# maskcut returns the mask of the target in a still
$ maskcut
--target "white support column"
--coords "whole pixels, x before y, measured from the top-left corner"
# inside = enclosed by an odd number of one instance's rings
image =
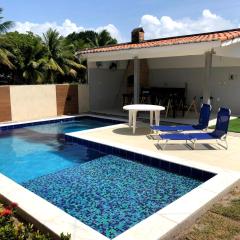
[[[92,89],[92,82],[90,78],[91,78],[90,74],[90,70],[92,63],[88,61],[87,62],[87,83],[89,87],[89,109],[91,112],[92,106],[92,95],[91,97]]]
[[[211,79],[212,61],[212,54],[214,54],[210,51],[208,52],[206,52],[204,56],[205,58],[204,78],[203,81],[203,103],[207,103],[210,104],[210,83]]]
[[[139,99],[140,85],[140,60],[138,58],[134,58],[134,104],[138,104],[139,103]]]
[[[87,59],[87,84],[89,84],[90,76],[90,69],[89,71],[90,67],[90,63]]]

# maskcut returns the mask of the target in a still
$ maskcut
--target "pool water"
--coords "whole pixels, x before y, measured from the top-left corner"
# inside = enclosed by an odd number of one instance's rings
[[[108,122],[94,120],[89,118],[75,121],[42,125],[7,131],[0,133],[0,172],[11,178],[33,192],[52,203],[104,235],[112,239],[118,235],[201,184],[203,182],[198,180],[166,171],[161,169],[135,162],[128,159],[105,153],[71,142],[66,142],[62,133],[82,130],[112,124]]]
[[[67,142],[65,142],[64,133],[84,130],[111,125],[112,123],[92,118],[84,118],[81,120],[75,120],[67,122],[61,122],[43,125],[39,125],[0,132],[0,172],[19,183],[22,183],[40,176],[78,165],[87,161],[89,161],[102,155],[98,152],[83,148],[79,148],[79,146],[73,146]]]

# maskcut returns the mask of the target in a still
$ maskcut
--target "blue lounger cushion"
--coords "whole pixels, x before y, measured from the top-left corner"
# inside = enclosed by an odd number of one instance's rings
[[[218,139],[218,137],[211,133],[190,133],[188,134],[161,134],[160,137],[161,139],[166,140],[187,140],[189,141],[194,139],[201,140],[207,140]]]
[[[203,130],[207,128],[209,123],[210,116],[212,107],[208,104],[203,104],[200,112],[198,123],[197,125],[186,125],[168,126],[163,125],[157,126],[151,126],[151,129],[155,131],[168,132],[186,131],[190,131]]]
[[[206,128],[206,126],[198,125],[187,125],[171,126],[166,126],[163,125],[159,126],[152,126],[151,128],[152,130],[165,132],[172,131],[191,131],[202,130]]]

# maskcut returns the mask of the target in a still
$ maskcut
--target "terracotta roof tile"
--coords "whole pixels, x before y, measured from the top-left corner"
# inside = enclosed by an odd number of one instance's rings
[[[207,33],[198,34],[192,35],[182,36],[166,38],[147,40],[143,42],[139,43],[127,43],[119,44],[108,46],[83,50],[78,52],[78,54],[89,54],[94,53],[107,52],[132,49],[147,48],[162,46],[173,45],[181,44],[196,43],[202,42],[219,41],[223,42],[225,41],[240,37],[240,27],[239,29],[235,29],[223,31]]]

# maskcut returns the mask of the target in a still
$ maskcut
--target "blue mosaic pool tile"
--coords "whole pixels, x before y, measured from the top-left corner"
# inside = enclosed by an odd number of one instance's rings
[[[202,178],[203,179],[208,179],[212,178],[215,174],[214,174],[211,172],[203,171]]]
[[[73,167],[51,174],[46,175],[26,182],[22,185],[65,211],[98,231],[111,239],[125,231],[139,222],[175,200],[199,185],[202,181],[174,174],[163,170],[111,155],[106,155]]]
[[[127,159],[131,160],[135,160],[135,153],[133,152],[128,151],[127,154]]]
[[[151,158],[151,165],[158,168],[159,166],[159,161],[160,163],[159,159],[153,158]]]
[[[170,169],[170,163],[166,161],[162,161],[161,166],[162,169],[169,171]]]
[[[114,155],[119,156],[119,149],[117,148],[113,148],[112,152],[113,152]],[[99,146],[98,142],[97,145]],[[99,148],[98,149],[99,151]]]
[[[135,157],[134,161],[141,163],[142,163],[143,155],[141,154],[135,153]]]
[[[153,166],[162,169],[185,176],[192,177],[192,178],[205,181],[211,178],[217,174],[209,172],[208,172],[198,169],[180,165],[180,164],[173,163],[163,160],[136,153],[113,147],[94,142],[83,139],[81,139],[66,135],[65,137],[66,141],[72,141],[88,147],[90,147],[105,153],[109,154],[113,154],[119,157],[127,158],[128,159],[133,160],[140,163]]]
[[[192,176],[192,169],[189,167],[181,165],[180,170],[181,175],[186,176]]]
[[[169,171],[175,173],[180,174],[181,166],[178,164],[174,163],[170,163],[170,166]]]

